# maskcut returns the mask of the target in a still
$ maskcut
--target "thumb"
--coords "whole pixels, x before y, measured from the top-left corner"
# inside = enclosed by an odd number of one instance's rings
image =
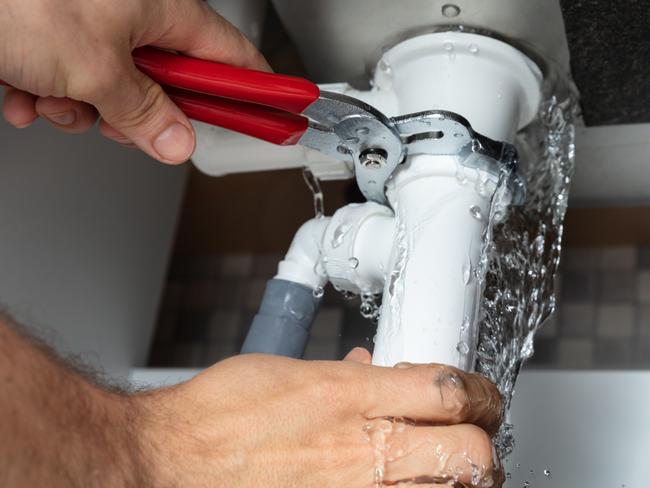
[[[115,133],[123,136],[152,157],[164,163],[174,164],[184,162],[190,158],[195,148],[195,136],[193,128],[186,116],[168,97],[160,86],[132,65],[123,69],[124,73],[119,77],[121,81],[118,89],[107,92],[93,102],[103,119],[102,133],[117,140]]]
[[[355,347],[344,357],[344,361],[348,361],[360,363],[365,364],[371,364],[372,360],[372,356],[367,349],[360,347]]]

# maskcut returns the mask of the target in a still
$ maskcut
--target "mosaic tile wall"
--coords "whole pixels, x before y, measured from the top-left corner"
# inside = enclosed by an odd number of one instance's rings
[[[558,284],[558,311],[539,331],[535,346],[536,352],[528,367],[581,369],[598,368],[650,368],[650,246],[634,247],[566,248]],[[160,311],[157,329],[150,356],[150,367],[203,367],[238,352],[263,294],[266,281],[274,275],[280,255],[242,255],[178,258],[172,263]],[[330,287],[325,295],[306,354],[307,359],[339,359],[353,347],[360,345],[371,349],[375,325],[359,316],[359,300],[346,301]]]

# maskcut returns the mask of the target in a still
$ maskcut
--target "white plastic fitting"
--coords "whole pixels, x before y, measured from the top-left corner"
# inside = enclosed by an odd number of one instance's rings
[[[390,183],[388,197],[396,212],[397,231],[389,266],[387,282],[383,292],[382,307],[373,356],[373,364],[391,366],[402,361],[449,364],[467,370],[473,366],[476,338],[475,315],[478,284],[476,276],[489,209],[490,198],[496,186],[492,176],[484,172],[474,170],[458,173],[459,161],[454,156],[422,156],[411,159]]]
[[[341,208],[333,216],[324,236],[322,251],[324,267],[331,283],[335,288],[358,294],[378,294],[382,292],[392,244],[394,240],[395,225],[393,213],[388,207],[371,202],[360,204],[351,204]]]
[[[325,285],[328,280],[338,289],[359,294],[365,293],[378,294],[382,292],[395,233],[395,220],[392,211],[387,207],[371,202],[360,204],[351,204],[341,208],[331,218],[315,218],[305,223],[297,232],[285,257],[279,264],[276,278],[294,282],[316,289]]]
[[[319,267],[321,260],[321,248],[324,234],[330,222],[330,218],[323,217],[312,219],[303,224],[296,234],[284,259],[279,263],[276,278],[304,285],[314,290],[323,286],[327,283],[327,278],[324,272],[320,272]]]
[[[374,89],[383,92],[388,92],[395,98],[381,108],[390,116],[434,109],[447,110],[460,114],[470,122],[474,130],[495,140],[512,142],[517,130],[527,125],[536,115],[541,98],[541,86],[542,74],[538,66],[520,51],[501,41],[482,35],[457,32],[441,32],[416,37],[403,42],[386,52],[377,65],[374,81]]]
[[[491,198],[496,186],[496,175],[463,167],[457,156],[418,155],[409,158],[395,173],[388,185],[387,196],[396,213],[397,229],[374,350],[373,364],[388,366],[401,361],[450,364],[466,370],[473,368],[477,337],[478,280],[479,263]],[[518,50],[498,40],[473,34],[450,32],[425,35],[404,42],[387,52],[378,65],[374,87],[392,94],[395,100],[386,104],[385,111],[396,106],[399,114],[438,109],[447,110],[464,116],[476,131],[493,139],[513,142],[516,131],[534,119],[541,97],[541,73],[537,66]]]

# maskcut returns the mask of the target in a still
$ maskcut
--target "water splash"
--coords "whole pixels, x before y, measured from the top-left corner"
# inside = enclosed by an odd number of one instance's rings
[[[315,298],[322,298],[324,295],[324,288],[319,286],[320,287],[315,288],[312,293]]]
[[[361,296],[360,314],[361,314],[363,318],[376,322],[379,320],[381,312],[381,295],[377,295],[370,293],[362,293]]]
[[[311,192],[313,197],[314,210],[316,219],[323,218],[325,213],[324,208],[324,198],[319,179],[317,178],[309,167],[304,167],[302,172],[304,181]]]
[[[527,196],[523,206],[509,208],[507,215],[500,215],[501,221],[495,218],[496,209],[504,207],[503,177],[492,199],[488,226],[484,238],[481,266],[484,272],[479,313],[480,321],[476,371],[486,376],[497,385],[508,409],[512,398],[515,383],[523,362],[533,353],[533,336],[542,323],[551,315],[555,308],[554,279],[559,265],[564,218],[567,206],[569,188],[574,169],[575,148],[574,143],[575,134],[573,122],[577,105],[575,96],[571,95],[561,100],[554,96],[542,103],[538,119],[518,138],[517,145],[523,161],[529,165],[520,173],[526,178]],[[511,425],[506,421],[494,442],[502,458],[513,450],[514,444]]]
[[[404,275],[407,262],[409,255],[409,237],[407,233],[406,225],[400,219],[397,207],[395,210],[397,222],[396,245],[396,255],[393,267],[388,277],[388,296],[391,320],[391,327],[388,333],[389,337],[395,334],[401,327],[401,304],[404,294]]]
[[[462,478],[469,479],[472,485],[478,487],[490,487],[495,486],[494,479],[499,467],[476,464],[467,452],[450,452],[444,444],[438,444],[434,447],[419,446],[425,448],[433,448],[429,454],[432,461],[429,466],[431,472],[410,480],[418,485],[428,483],[439,485],[458,486]],[[372,446],[374,453],[374,477],[373,488],[383,488],[387,469],[390,464],[403,458],[411,453],[408,428],[416,425],[412,421],[399,417],[385,417],[371,420],[362,427],[367,442]]]

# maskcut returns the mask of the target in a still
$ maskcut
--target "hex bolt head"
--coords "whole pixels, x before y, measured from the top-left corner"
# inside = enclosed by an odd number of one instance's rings
[[[381,168],[385,166],[387,162],[387,156],[386,152],[380,149],[369,149],[362,152],[360,156],[360,161],[362,165],[366,168],[373,169],[377,169]]]

